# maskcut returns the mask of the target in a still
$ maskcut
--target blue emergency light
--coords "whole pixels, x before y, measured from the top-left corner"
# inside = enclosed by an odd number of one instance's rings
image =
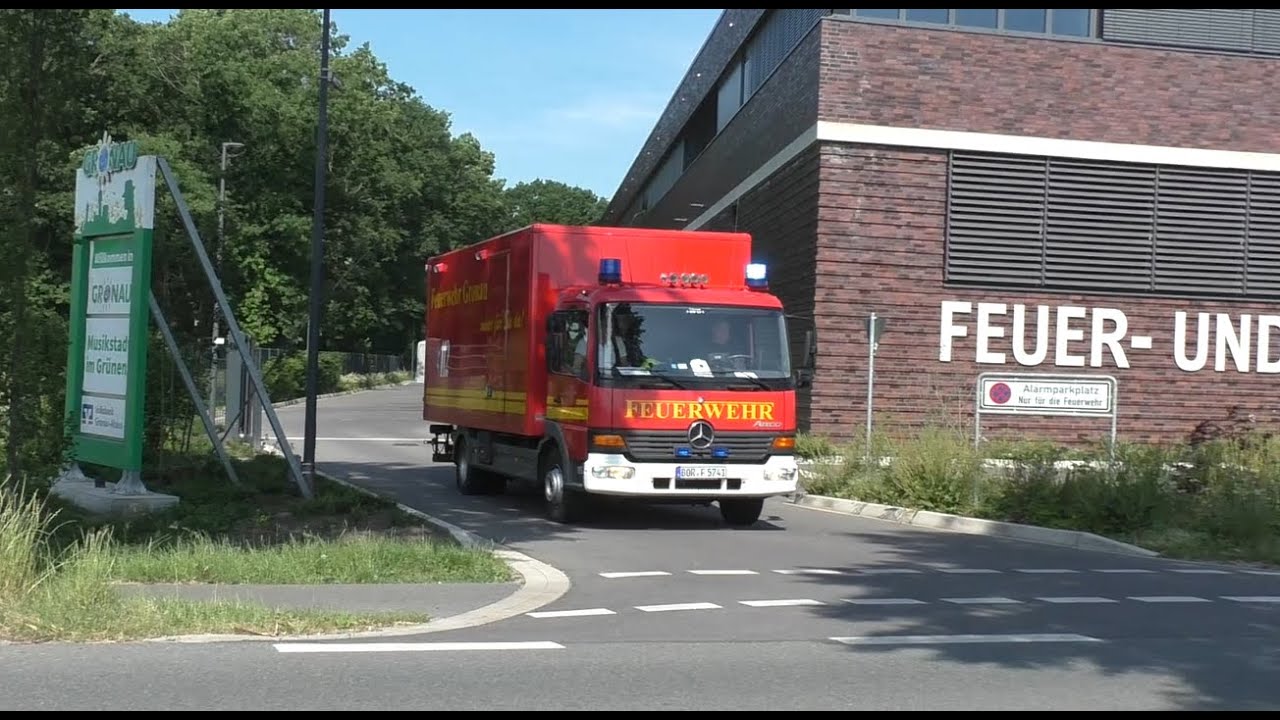
[[[622,283],[622,269],[621,260],[616,258],[602,258],[599,263],[598,280],[600,284]]]
[[[765,264],[757,263],[747,264],[745,276],[747,286],[752,289],[764,289],[768,287],[767,276],[767,269]]]

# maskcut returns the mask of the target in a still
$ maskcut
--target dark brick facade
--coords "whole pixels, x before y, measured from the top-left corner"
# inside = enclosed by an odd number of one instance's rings
[[[1275,376],[1255,372],[1256,345],[1248,345],[1250,372],[1238,373],[1229,353],[1226,372],[1215,372],[1217,321],[1211,322],[1206,368],[1194,373],[1180,370],[1174,360],[1174,321],[1177,310],[1189,312],[1187,353],[1195,357],[1197,312],[1228,313],[1237,329],[1241,314],[1253,314],[1251,332],[1256,337],[1258,314],[1277,313],[1277,308],[1259,304],[945,288],[943,280],[947,156],[945,152],[824,144],[821,153],[819,217],[815,294],[820,342],[818,377],[813,390],[811,431],[849,439],[860,437],[864,429],[867,356],[865,321],[871,311],[888,318],[888,330],[876,353],[875,421],[880,428],[942,422],[970,428],[976,379],[980,372],[1112,374],[1119,382],[1119,438],[1130,441],[1184,440],[1202,420],[1224,421],[1235,405],[1267,424],[1280,420]],[[1051,312],[1046,362],[1031,368],[1020,367],[1011,356],[1013,304],[1027,305],[1025,348],[1035,349],[1036,305],[1118,308],[1128,318],[1128,334],[1152,337],[1150,350],[1138,350],[1121,343],[1131,368],[1119,370],[1108,352],[1100,368],[1088,367],[1092,332],[1089,317],[1071,324],[1083,328],[1084,340],[1068,343],[1069,353],[1084,356],[1086,367],[1053,367],[1057,316]],[[1045,436],[1068,442],[1100,440],[1110,431],[1108,419],[1018,418],[990,415],[982,420],[986,437]],[[991,341],[990,350],[1006,353],[1005,365],[979,365],[974,361],[977,302],[1006,302],[1008,313],[993,322],[1005,328],[1004,336]],[[951,362],[939,362],[941,304],[945,300],[971,301],[973,312],[955,318],[969,333],[953,341]],[[1271,359],[1280,358],[1279,327],[1271,332]]]
[[[1063,294],[1028,295],[1018,291],[951,289],[944,286],[947,156],[946,151],[828,145],[822,147],[815,308],[821,341],[811,417],[812,432],[858,439],[864,428],[867,355],[865,320],[871,310],[888,317],[888,330],[877,351],[875,404],[877,426],[945,422],[971,428],[976,377],[982,371],[1022,372],[1111,373],[1119,382],[1119,438],[1134,441],[1182,441],[1204,420],[1223,421],[1235,405],[1265,424],[1280,420],[1273,375],[1235,371],[1215,372],[1216,316],[1211,327],[1207,367],[1197,372],[1182,372],[1174,362],[1174,312],[1188,311],[1188,351],[1194,354],[1197,312],[1228,313],[1238,329],[1241,314],[1252,314],[1255,343],[1258,314],[1277,311],[1261,304]],[[819,115],[823,120],[1105,141],[1271,152],[1280,147],[1280,98],[1263,90],[1280,67],[1276,60],[896,27],[830,19],[823,22]],[[1026,347],[1035,347],[1035,305],[1119,308],[1127,315],[1130,335],[1152,336],[1151,350],[1125,349],[1131,368],[1118,370],[1107,353],[1102,367],[1055,368],[1052,313],[1048,359],[1038,367],[1021,368],[1010,355],[1013,304],[1028,305]],[[1101,440],[1110,429],[1107,419],[1017,418],[989,415],[982,421],[986,437],[1040,435],[1071,442]],[[974,334],[977,302],[1006,302],[1009,314],[994,320],[1007,329],[990,349],[1007,354],[1005,366],[975,364]],[[941,301],[971,300],[975,313],[958,318],[969,334],[954,341],[952,362],[939,362]],[[1070,343],[1071,352],[1088,356],[1091,332],[1086,322],[1083,341]],[[1279,332],[1272,331],[1272,358],[1280,354]]]
[[[833,15],[821,22],[822,50],[819,116],[824,120],[895,126],[1159,145],[1268,152],[1280,149],[1280,96],[1273,92],[1280,59],[1120,46],[1093,42],[1081,42],[862,23]]]
[[[771,284],[792,316],[794,358],[799,360],[805,329],[816,327],[819,339],[818,372],[813,389],[799,398],[801,428],[847,441],[863,437],[866,409],[867,315],[873,310],[889,321],[876,358],[875,419],[880,430],[945,422],[971,433],[976,379],[980,372],[1112,374],[1119,380],[1119,438],[1123,441],[1181,441],[1204,420],[1224,421],[1236,406],[1265,424],[1280,423],[1276,376],[1255,371],[1258,316],[1280,311],[1262,304],[946,287],[944,275],[948,153],[945,149],[860,146],[821,142],[798,154],[703,228],[745,230],[755,235],[758,259],[770,264]],[[607,222],[662,227],[682,225],[673,218],[699,214],[689,203],[714,204],[817,120],[825,121],[1226,150],[1277,152],[1280,147],[1280,96],[1268,92],[1280,60],[1232,55],[861,23],[835,16],[822,20],[655,207],[635,218],[621,212],[622,201],[634,212],[634,195],[616,203]],[[1123,345],[1130,367],[1118,368],[1108,352],[1101,367],[1089,367],[1090,315],[1073,323],[1085,339],[1068,344],[1070,353],[1085,356],[1085,367],[1054,367],[1056,316],[1051,312],[1047,359],[1036,367],[1020,367],[1011,355],[1013,305],[1027,305],[1027,348],[1036,347],[1036,306],[1120,309],[1128,319],[1128,336],[1150,336],[1150,350]],[[1041,436],[1068,442],[1093,442],[1107,437],[1109,419],[988,416],[982,422],[987,438]],[[1251,314],[1249,372],[1238,372],[1229,355],[1226,371],[1216,371],[1218,313],[1226,313],[1237,329],[1242,315]],[[1180,370],[1174,360],[1175,314],[1188,312],[1188,351],[1195,352],[1197,312],[1211,313],[1207,365],[1196,373]],[[980,365],[974,361],[978,302],[1006,303],[1008,312],[994,321],[1006,331],[990,348],[1008,355],[1005,365]],[[954,341],[952,361],[939,361],[941,303],[948,300],[973,302],[973,312],[956,318],[969,332]],[[1271,358],[1280,358],[1279,326],[1271,331]]]
[[[647,211],[640,211],[639,197],[633,192],[619,194],[605,215],[604,224],[638,225],[660,228],[680,228],[709,208],[815,123],[817,119],[820,36],[817,24],[685,171],[672,189]],[[704,67],[704,78],[710,76],[711,80],[701,85],[701,95],[687,88],[689,105],[696,105],[710,89],[724,64],[720,68]],[[680,128],[679,124],[663,120],[668,143]],[[655,158],[650,165],[657,164],[667,145],[658,145],[652,151]]]

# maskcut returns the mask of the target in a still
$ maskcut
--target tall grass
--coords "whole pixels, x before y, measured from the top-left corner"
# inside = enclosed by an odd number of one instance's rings
[[[809,493],[1030,524],[1088,531],[1185,557],[1237,559],[1280,563],[1280,438],[1252,435],[1169,446],[1119,444],[1112,459],[1109,447],[1065,450],[1043,442],[1007,443],[975,449],[967,432],[930,427],[915,435],[890,440],[879,438],[869,459],[860,443],[846,449],[822,440],[807,440],[804,447],[823,457],[839,456],[841,463],[818,463],[803,485]]]

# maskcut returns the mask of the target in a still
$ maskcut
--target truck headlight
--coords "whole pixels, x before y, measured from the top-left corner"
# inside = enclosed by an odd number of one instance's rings
[[[769,468],[764,471],[764,480],[774,482],[774,481],[789,482],[794,481],[798,470],[794,467],[784,467],[782,468]]]
[[[592,468],[592,476],[599,479],[631,479],[634,475],[635,469],[629,466],[613,465],[599,465]]]

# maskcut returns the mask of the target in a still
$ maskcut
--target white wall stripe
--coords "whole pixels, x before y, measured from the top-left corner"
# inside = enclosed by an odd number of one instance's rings
[[[918,128],[885,126],[827,121],[818,121],[815,125],[800,133],[794,140],[701,214],[684,227],[688,230],[699,229],[741,197],[763,182],[815,142],[822,141],[941,150],[962,150],[1048,156],[1077,159],[1181,165],[1280,172],[1280,153],[1250,152],[1108,142]]]

